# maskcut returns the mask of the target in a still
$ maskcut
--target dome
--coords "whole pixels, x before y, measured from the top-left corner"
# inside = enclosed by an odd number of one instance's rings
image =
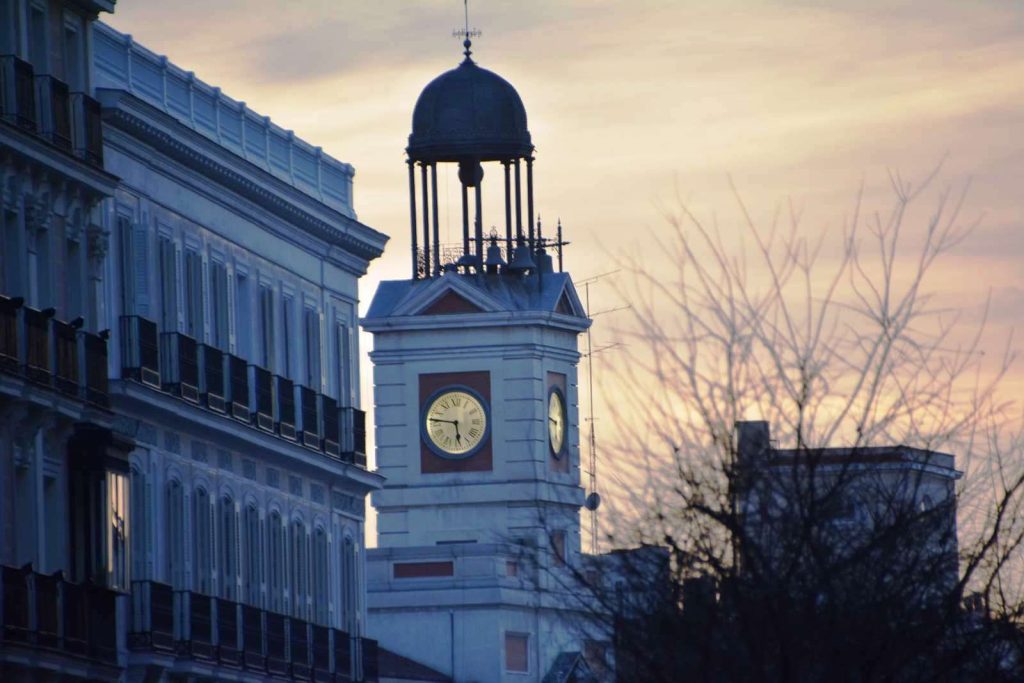
[[[411,159],[422,161],[455,161],[467,158],[490,161],[529,156],[533,149],[524,105],[515,88],[497,74],[480,67],[467,57],[459,66],[442,74],[429,83],[420,94],[414,109],[412,131],[406,151]]]

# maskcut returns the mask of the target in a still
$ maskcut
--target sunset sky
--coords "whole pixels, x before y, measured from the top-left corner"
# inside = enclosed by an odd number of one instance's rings
[[[813,230],[837,234],[862,182],[868,209],[887,207],[890,169],[913,180],[944,162],[933,193],[971,183],[963,217],[980,225],[930,283],[943,304],[975,315],[985,297],[991,295],[993,349],[1024,316],[1024,4],[1015,0],[777,0],[479,0],[470,3],[470,24],[484,32],[474,43],[474,58],[515,84],[524,101],[537,151],[538,206],[546,224],[560,216],[572,243],[565,263],[578,280],[611,269],[614,252],[639,247],[662,223],[662,209],[682,197],[697,212],[727,225],[736,217],[729,189],[730,175],[756,220],[768,220],[780,203],[794,201]],[[315,145],[356,167],[355,202],[360,220],[392,237],[384,257],[374,264],[360,291],[365,305],[379,280],[408,276],[408,207],[404,152],[414,100],[427,81],[459,63],[461,46],[450,34],[462,24],[462,2],[455,0],[120,0],[109,23]],[[596,341],[610,338],[615,315],[597,319]],[[1006,386],[1015,397],[1024,392],[1024,375],[1019,365]],[[595,309],[614,305],[597,285]],[[368,377],[364,377],[364,403],[371,403]]]

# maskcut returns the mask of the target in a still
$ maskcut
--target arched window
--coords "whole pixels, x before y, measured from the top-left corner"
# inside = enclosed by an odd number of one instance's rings
[[[147,504],[145,492],[145,476],[139,468],[132,466],[130,471],[131,485],[130,502],[132,526],[131,543],[132,571],[133,579],[140,580],[148,578],[148,574],[145,570],[146,556],[150,547],[148,540],[148,521],[150,517],[147,513]]]
[[[237,517],[234,500],[228,495],[224,495],[220,502],[220,526],[219,530],[220,560],[220,596],[226,599],[237,600],[237,588],[239,559]]]
[[[330,604],[329,587],[328,541],[326,531],[322,526],[318,526],[313,536],[312,551],[312,592],[313,618],[317,624],[329,625]]]
[[[262,564],[262,544],[259,511],[255,503],[251,503],[245,507],[244,518],[245,564],[243,576],[245,583],[244,600],[251,605],[258,606],[262,605],[261,596],[261,583],[263,579]]]
[[[343,542],[341,563],[342,573],[341,581],[342,597],[342,628],[350,633],[354,633],[356,627],[357,597],[357,584],[355,546],[352,538],[346,536]]]
[[[185,589],[185,537],[184,492],[181,484],[177,479],[173,479],[167,483],[166,492],[165,527],[166,539],[166,572],[165,579],[174,587],[178,589]]]
[[[284,528],[280,513],[275,510],[271,514],[267,525],[268,547],[267,561],[268,565],[268,580],[269,608],[274,611],[282,612],[284,608],[285,567],[284,554]]]
[[[309,589],[309,573],[308,540],[305,526],[300,520],[296,520],[292,523],[291,532],[291,561],[292,565],[291,584],[292,615],[302,618],[306,618]]]
[[[208,595],[212,593],[213,573],[213,530],[211,501],[209,493],[202,487],[196,489],[194,496],[193,516],[194,524],[193,532],[195,577],[192,588],[197,592]]]

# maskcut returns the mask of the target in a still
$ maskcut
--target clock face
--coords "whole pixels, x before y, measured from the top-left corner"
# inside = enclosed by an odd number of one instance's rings
[[[557,457],[561,457],[564,451],[566,428],[566,413],[564,401],[561,392],[554,388],[549,394],[548,419],[549,442],[552,453]]]
[[[434,452],[445,457],[468,457],[478,449],[487,435],[488,427],[488,416],[483,400],[474,392],[464,387],[443,389],[433,396],[425,407],[423,426],[425,440]]]

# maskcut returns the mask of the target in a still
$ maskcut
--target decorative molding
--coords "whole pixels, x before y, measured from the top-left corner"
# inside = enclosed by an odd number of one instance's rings
[[[310,487],[310,498],[314,503],[321,504],[325,503],[325,490],[323,486],[311,482]]]
[[[331,501],[332,507],[336,510],[350,514],[363,515],[365,511],[364,503],[363,499],[332,490],[331,493]]]
[[[140,116],[125,109],[125,100],[133,96],[120,91],[107,91],[97,93],[104,105],[104,121],[147,143],[159,152],[269,210],[282,219],[301,228],[332,246],[336,246],[366,261],[379,257],[382,253],[387,237],[326,205],[322,207],[338,215],[338,221],[350,229],[342,230],[302,209],[286,197],[283,192],[274,190],[252,180],[249,175],[267,175],[269,180],[278,183],[284,182],[253,165],[252,174],[242,174],[184,142],[181,136],[176,136],[146,121]],[[358,237],[352,232],[367,233]],[[144,107],[152,106],[137,100]],[[288,186],[290,191],[298,191]]]
[[[165,448],[170,452],[176,454],[180,454],[181,448],[180,435],[167,429],[164,434]]]
[[[218,461],[218,467],[223,470],[228,471],[233,471],[233,461],[231,452],[225,449],[217,449]]]
[[[99,263],[103,261],[108,253],[110,232],[101,226],[94,223],[90,223],[86,228],[86,237],[88,245],[88,254],[90,259],[95,263]]]

